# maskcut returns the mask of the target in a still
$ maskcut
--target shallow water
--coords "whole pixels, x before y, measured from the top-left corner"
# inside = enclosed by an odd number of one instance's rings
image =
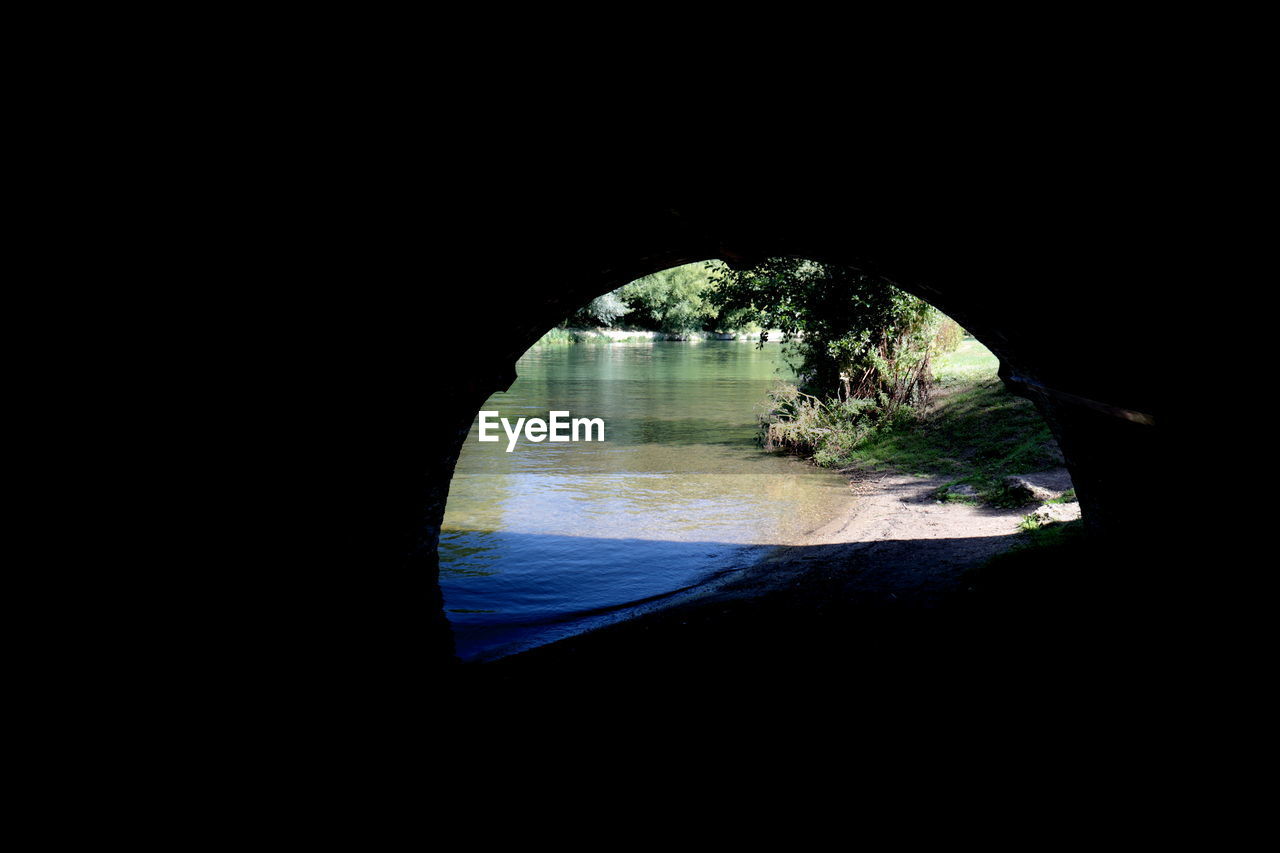
[[[843,477],[792,458],[762,452],[755,442],[755,417],[770,386],[791,377],[777,345],[730,341],[558,346],[530,350],[517,365],[518,378],[508,392],[493,395],[484,407],[508,418],[547,417],[549,410],[569,410],[573,417],[602,417],[606,423],[605,442],[531,443],[523,437],[512,453],[500,427],[500,442],[481,443],[474,423],[452,483],[441,541],[441,583],[460,658],[485,659],[549,641],[631,614],[639,607],[752,564],[772,545],[792,543],[845,510],[852,499]]]

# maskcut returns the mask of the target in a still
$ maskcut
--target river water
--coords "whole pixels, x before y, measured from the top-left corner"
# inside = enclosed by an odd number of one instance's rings
[[[777,544],[791,544],[846,510],[852,498],[843,477],[796,459],[761,451],[755,441],[756,417],[768,388],[791,376],[777,344],[727,341],[555,346],[532,349],[517,363],[518,379],[507,392],[493,395],[484,408],[508,418],[547,417],[550,409],[605,420],[605,442],[533,443],[522,437],[512,453],[501,427],[498,442],[480,443],[475,423],[459,459],[448,502],[441,540],[441,585],[461,659],[490,659],[628,616],[752,564]]]

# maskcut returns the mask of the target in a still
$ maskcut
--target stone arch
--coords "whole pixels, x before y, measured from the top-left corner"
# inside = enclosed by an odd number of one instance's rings
[[[377,440],[380,468],[360,483],[382,513],[357,532],[364,548],[425,574],[438,599],[436,548],[454,462],[475,413],[489,395],[510,385],[518,356],[558,321],[594,297],[641,276],[684,263],[715,258],[742,264],[761,257],[788,255],[856,265],[883,276],[956,318],[1001,357],[1002,377],[1015,392],[1032,398],[1059,440],[1093,534],[1130,541],[1153,525],[1153,511],[1140,485],[1159,470],[1154,392],[1146,377],[1154,333],[1147,323],[1151,293],[1132,251],[1099,225],[1084,235],[1077,223],[1043,217],[1042,210],[1012,210],[998,219],[973,220],[965,210],[928,208],[921,212],[906,203],[860,211],[774,209],[699,203],[678,208],[635,208],[618,201],[572,207],[564,220],[551,221],[535,207],[508,215],[505,227],[493,226],[477,243],[496,277],[460,299],[485,317],[486,334],[447,333],[428,346],[408,317],[429,301],[407,287],[390,290],[390,304],[380,305],[369,338],[388,348],[376,379],[389,393],[414,385],[434,351],[448,351],[451,366],[429,404],[395,398]],[[502,278],[509,270],[553,270],[536,277]]]

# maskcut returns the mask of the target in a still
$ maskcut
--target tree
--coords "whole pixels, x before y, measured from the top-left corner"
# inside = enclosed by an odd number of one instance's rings
[[[649,275],[625,285],[617,291],[632,307],[631,323],[669,333],[682,334],[703,329],[716,316],[716,312],[703,296],[711,284],[711,275],[721,266],[718,262],[686,264]]]
[[[631,312],[631,308],[619,295],[620,290],[615,290],[597,297],[580,310],[567,321],[569,325],[596,325],[611,326],[621,317]]]
[[[881,414],[892,414],[900,405],[916,403],[927,395],[931,379],[929,360],[940,314],[928,304],[885,281],[852,267],[791,258],[774,258],[740,271],[723,265],[711,273],[713,288],[706,297],[725,314],[750,318],[767,329],[781,329],[790,354],[799,358],[794,366],[809,391],[817,396],[872,401]]]

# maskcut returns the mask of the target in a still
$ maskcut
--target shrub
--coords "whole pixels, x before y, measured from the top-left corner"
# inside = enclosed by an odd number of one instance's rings
[[[827,467],[836,467],[848,460],[858,445],[880,429],[901,423],[903,412],[889,412],[872,400],[855,398],[823,400],[803,392],[794,385],[782,384],[768,392],[769,408],[760,418],[762,444],[769,450],[783,449],[812,456],[817,464]]]
[[[619,291],[615,290],[595,298],[588,305],[581,309],[567,321],[567,325],[580,325],[584,326],[593,325],[611,326],[621,317],[629,313],[632,308],[619,296]]]

